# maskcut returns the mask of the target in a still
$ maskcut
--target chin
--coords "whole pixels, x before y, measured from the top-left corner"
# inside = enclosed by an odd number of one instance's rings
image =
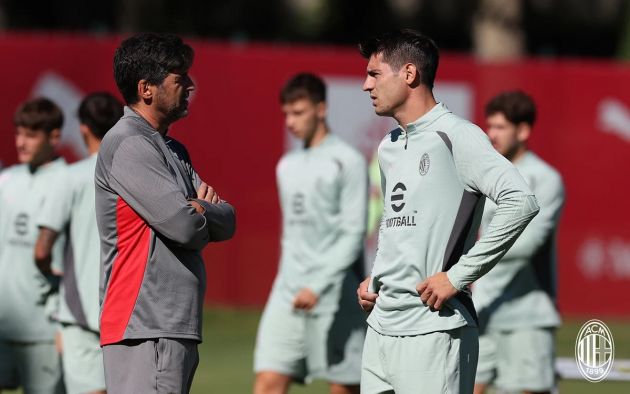
[[[375,113],[380,116],[391,116],[390,112],[386,110],[378,108],[375,107]]]
[[[31,160],[32,162],[32,157],[30,156],[22,155],[18,155],[18,162],[22,164],[30,164]]]

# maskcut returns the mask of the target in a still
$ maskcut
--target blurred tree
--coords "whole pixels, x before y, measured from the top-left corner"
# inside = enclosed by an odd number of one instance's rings
[[[344,44],[354,45],[361,39],[382,31],[406,27],[416,28],[434,38],[442,50],[474,52],[482,58],[510,58],[527,54],[546,55],[613,56],[618,53],[629,53],[630,27],[624,28],[630,18],[628,0],[346,0],[229,0],[115,0],[111,1],[57,0],[38,1],[0,0],[0,29],[116,32],[165,31],[191,36],[244,41],[271,41]]]
[[[525,53],[525,36],[522,25],[523,15],[523,0],[481,0],[474,17],[472,33],[474,45],[474,54],[482,60],[502,60],[519,58]]]

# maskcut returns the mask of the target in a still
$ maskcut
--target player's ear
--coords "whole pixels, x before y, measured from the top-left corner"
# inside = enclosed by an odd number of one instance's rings
[[[521,143],[525,143],[530,138],[531,132],[531,125],[525,122],[522,122],[517,125],[517,138]]]
[[[420,76],[418,72],[417,67],[412,63],[406,63],[402,68],[402,75],[407,85],[412,86],[418,84],[420,81]]]
[[[79,128],[80,134],[85,138],[91,133],[90,130],[90,129],[86,124],[80,123]]]
[[[137,89],[137,93],[139,98],[144,101],[151,100],[153,96],[153,90],[152,87],[154,86],[147,81],[148,80],[142,79],[138,82]]]
[[[319,102],[316,106],[317,115],[319,119],[324,120],[326,119],[327,109],[327,105],[325,101]]]
[[[61,139],[61,130],[60,128],[56,128],[51,131],[48,136],[48,141],[50,145],[54,148],[60,143]]]

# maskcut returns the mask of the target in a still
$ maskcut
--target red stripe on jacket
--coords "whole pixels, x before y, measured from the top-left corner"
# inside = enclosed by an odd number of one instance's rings
[[[116,343],[122,340],[133,311],[142,283],[148,260],[151,235],[149,226],[122,198],[118,197],[116,206],[117,248],[118,253],[113,263],[101,316],[101,345]]]

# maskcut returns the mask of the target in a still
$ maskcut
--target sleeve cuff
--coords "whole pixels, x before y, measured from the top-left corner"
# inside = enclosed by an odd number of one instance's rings
[[[459,279],[456,271],[455,270],[455,266],[453,266],[450,270],[446,272],[447,277],[452,285],[458,290],[461,291],[465,291],[468,286],[468,284],[463,281],[464,280]]]

